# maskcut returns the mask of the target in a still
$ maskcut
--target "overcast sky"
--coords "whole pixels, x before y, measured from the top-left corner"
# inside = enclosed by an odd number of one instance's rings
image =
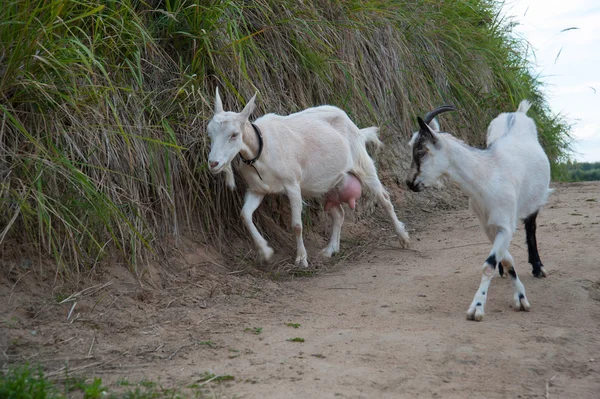
[[[544,90],[553,112],[564,114],[573,125],[572,135],[576,140],[574,158],[579,161],[600,162],[600,0],[506,0],[504,10],[507,15],[512,15],[519,24],[513,31],[523,37],[532,45],[535,56],[531,58],[536,72],[545,84]],[[562,31],[574,27],[579,29]]]

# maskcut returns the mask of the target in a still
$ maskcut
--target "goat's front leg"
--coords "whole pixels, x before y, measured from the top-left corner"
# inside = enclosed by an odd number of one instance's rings
[[[529,311],[531,306],[528,301],[526,296],[525,289],[516,272],[514,265],[514,260],[508,250],[505,254],[504,259],[500,262],[499,267],[503,266],[505,270],[511,277],[513,284],[513,305],[515,310],[518,311],[522,310],[525,311]]]
[[[308,267],[307,256],[306,250],[303,242],[302,231],[302,209],[303,205],[302,201],[301,190],[299,186],[286,187],[286,191],[290,202],[291,214],[291,226],[296,236],[297,248],[297,254],[295,262],[296,266]]]
[[[252,220],[252,216],[255,211],[263,200],[264,196],[263,194],[247,191],[245,197],[244,203],[241,214],[243,220],[251,235],[254,242],[258,249],[261,259],[268,262],[272,257],[274,252],[272,248],[269,247],[267,242],[258,231]]]
[[[492,249],[482,268],[482,279],[479,287],[467,312],[467,319],[471,320],[480,321],[483,319],[485,306],[488,294],[488,288],[493,277],[499,260],[503,259],[507,251],[512,236],[506,229],[498,228]]]
[[[344,219],[344,210],[341,204],[330,207],[329,211],[332,216],[333,220],[332,233],[330,241],[327,247],[322,250],[321,253],[324,257],[331,257],[335,253],[339,251],[340,247],[340,243],[341,229]]]

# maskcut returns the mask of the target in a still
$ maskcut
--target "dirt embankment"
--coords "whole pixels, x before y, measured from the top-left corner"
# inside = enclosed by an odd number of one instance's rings
[[[541,279],[532,278],[522,229],[515,235],[511,251],[532,307],[531,312],[515,312],[511,307],[512,286],[509,279],[495,278],[491,284],[484,322],[468,322],[464,316],[481,278],[480,268],[490,249],[473,215],[466,209],[441,213],[433,211],[426,217],[410,218],[412,249],[401,252],[385,231],[359,259],[347,259],[314,276],[273,281],[254,271],[231,268],[201,251],[184,256],[189,266],[163,273],[161,288],[144,288],[121,268],[106,275],[101,284],[72,296],[56,288],[52,296],[33,270],[27,272],[24,265],[16,265],[8,276],[3,276],[0,298],[0,344],[4,365],[27,360],[43,364],[50,374],[59,373],[67,361],[72,372],[100,376],[109,383],[125,376],[132,381],[149,379],[180,388],[198,380],[205,372],[236,377],[233,381],[213,385],[216,397],[273,398],[296,397],[341,398],[453,397],[600,398],[600,266],[597,259],[600,241],[600,183],[559,185],[538,219],[538,240],[541,258],[551,276]],[[358,228],[350,224],[342,230],[342,248],[355,244],[344,231]]]

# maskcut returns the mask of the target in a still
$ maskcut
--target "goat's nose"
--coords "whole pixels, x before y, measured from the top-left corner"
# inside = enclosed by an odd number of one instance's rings
[[[213,162],[209,162],[209,165],[211,169],[212,169],[216,168],[219,164],[219,162],[215,161],[211,161]]]

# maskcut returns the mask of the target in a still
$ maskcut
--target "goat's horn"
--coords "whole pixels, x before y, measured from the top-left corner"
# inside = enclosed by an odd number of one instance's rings
[[[426,114],[425,119],[424,117],[424,122],[428,124],[438,115],[444,112],[452,111],[456,109],[454,106],[450,105],[443,105],[445,106],[441,106],[434,110]]]

